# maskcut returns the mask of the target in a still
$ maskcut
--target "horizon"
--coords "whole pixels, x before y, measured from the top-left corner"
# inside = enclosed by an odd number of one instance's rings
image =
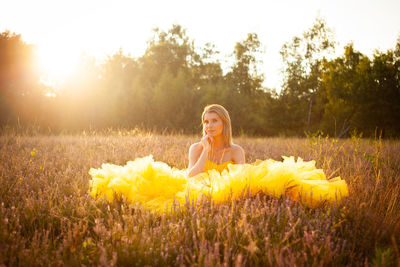
[[[34,3],[24,0],[8,2],[0,15],[0,31],[8,30],[21,35],[24,42],[36,45],[42,68],[57,82],[73,71],[79,57],[83,54],[95,58],[100,62],[122,49],[123,53],[134,58],[142,56],[153,33],[153,29],[168,30],[174,23],[182,26],[186,31],[189,38],[194,41],[196,47],[202,47],[207,43],[212,43],[220,53],[216,59],[227,73],[232,61],[230,57],[236,43],[245,39],[248,33],[256,33],[259,37],[263,54],[257,69],[264,75],[264,87],[280,91],[282,60],[279,52],[283,44],[290,41],[295,36],[299,36],[310,27],[317,17],[322,17],[329,28],[333,30],[335,40],[338,42],[335,55],[341,54],[345,45],[353,43],[355,49],[368,56],[373,55],[375,50],[384,51],[395,48],[396,42],[400,35],[400,2],[392,0],[382,2],[372,1],[364,2],[359,0],[330,3],[326,0],[321,2],[312,0],[300,3],[293,1],[263,5],[261,1],[254,0],[243,6],[237,1],[220,1],[216,3],[210,1],[200,4],[191,4],[178,0],[166,3],[159,1],[140,3],[119,0],[111,5],[104,1],[97,2],[93,1],[66,1],[55,3],[45,0]]]

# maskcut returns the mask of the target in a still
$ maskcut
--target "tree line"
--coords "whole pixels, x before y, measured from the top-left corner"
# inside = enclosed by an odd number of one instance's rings
[[[41,80],[41,74],[35,64],[35,48],[23,41],[21,35],[6,31],[0,34],[0,124],[2,128],[18,125],[36,125],[43,129],[49,129],[53,131],[113,128],[136,128],[191,133],[199,133],[201,128],[200,114],[206,104],[219,103],[227,108],[231,116],[234,133],[265,136],[301,136],[318,133],[338,137],[344,137],[354,133],[373,136],[378,132],[386,137],[399,137],[400,130],[400,37],[394,49],[383,52],[377,50],[371,58],[357,51],[351,43],[345,47],[342,55],[333,57],[336,43],[323,18],[317,18],[311,28],[284,44],[281,50],[284,78],[281,92],[263,86],[264,76],[259,73],[261,44],[256,33],[249,33],[246,39],[236,43],[233,49],[233,63],[227,71],[223,70],[221,63],[215,58],[218,52],[211,43],[199,48],[180,25],[174,25],[167,31],[156,29],[143,56],[134,58],[126,54],[121,50],[110,56],[100,65],[93,58],[83,57],[74,73],[57,88],[46,86]]]

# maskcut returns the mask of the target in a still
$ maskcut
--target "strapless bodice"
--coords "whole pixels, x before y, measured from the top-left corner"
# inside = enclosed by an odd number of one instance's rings
[[[225,169],[227,169],[228,164],[233,164],[233,162],[231,161],[227,161],[223,163],[219,164],[217,164],[209,160],[206,160],[205,166],[205,170],[204,171],[206,172],[213,169],[218,170],[216,171],[221,172]]]

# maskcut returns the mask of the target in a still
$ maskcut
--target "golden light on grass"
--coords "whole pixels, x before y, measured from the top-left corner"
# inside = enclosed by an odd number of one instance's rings
[[[285,198],[273,198],[259,194],[252,197],[217,205],[204,199],[196,203],[187,201],[183,209],[167,215],[159,215],[146,210],[139,204],[130,204],[124,199],[110,203],[92,198],[89,194],[89,167],[99,168],[105,162],[121,165],[137,157],[153,154],[154,158],[177,168],[185,168],[187,164],[187,150],[200,136],[162,135],[144,131],[132,132],[104,132],[86,132],[80,135],[38,136],[18,135],[11,132],[0,136],[0,265],[52,265],[57,262],[61,265],[104,265],[130,266],[134,263],[139,266],[174,266],[181,265],[230,266],[236,264],[246,266],[324,266],[361,265],[398,266],[400,262],[399,246],[400,234],[400,209],[399,156],[400,142],[396,140],[378,140],[355,138],[345,140],[313,137],[307,139],[293,138],[265,138],[235,137],[235,141],[245,149],[248,162],[269,158],[279,160],[281,155],[297,155],[307,160],[314,159],[318,167],[323,168],[329,178],[334,172],[349,183],[350,195],[341,205],[315,209],[306,208]]]

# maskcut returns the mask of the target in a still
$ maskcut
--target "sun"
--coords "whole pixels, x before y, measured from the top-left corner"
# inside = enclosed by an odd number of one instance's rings
[[[74,73],[78,65],[79,54],[72,50],[67,46],[54,45],[52,46],[39,46],[37,52],[38,66],[40,70],[42,82],[52,86],[58,86]]]

